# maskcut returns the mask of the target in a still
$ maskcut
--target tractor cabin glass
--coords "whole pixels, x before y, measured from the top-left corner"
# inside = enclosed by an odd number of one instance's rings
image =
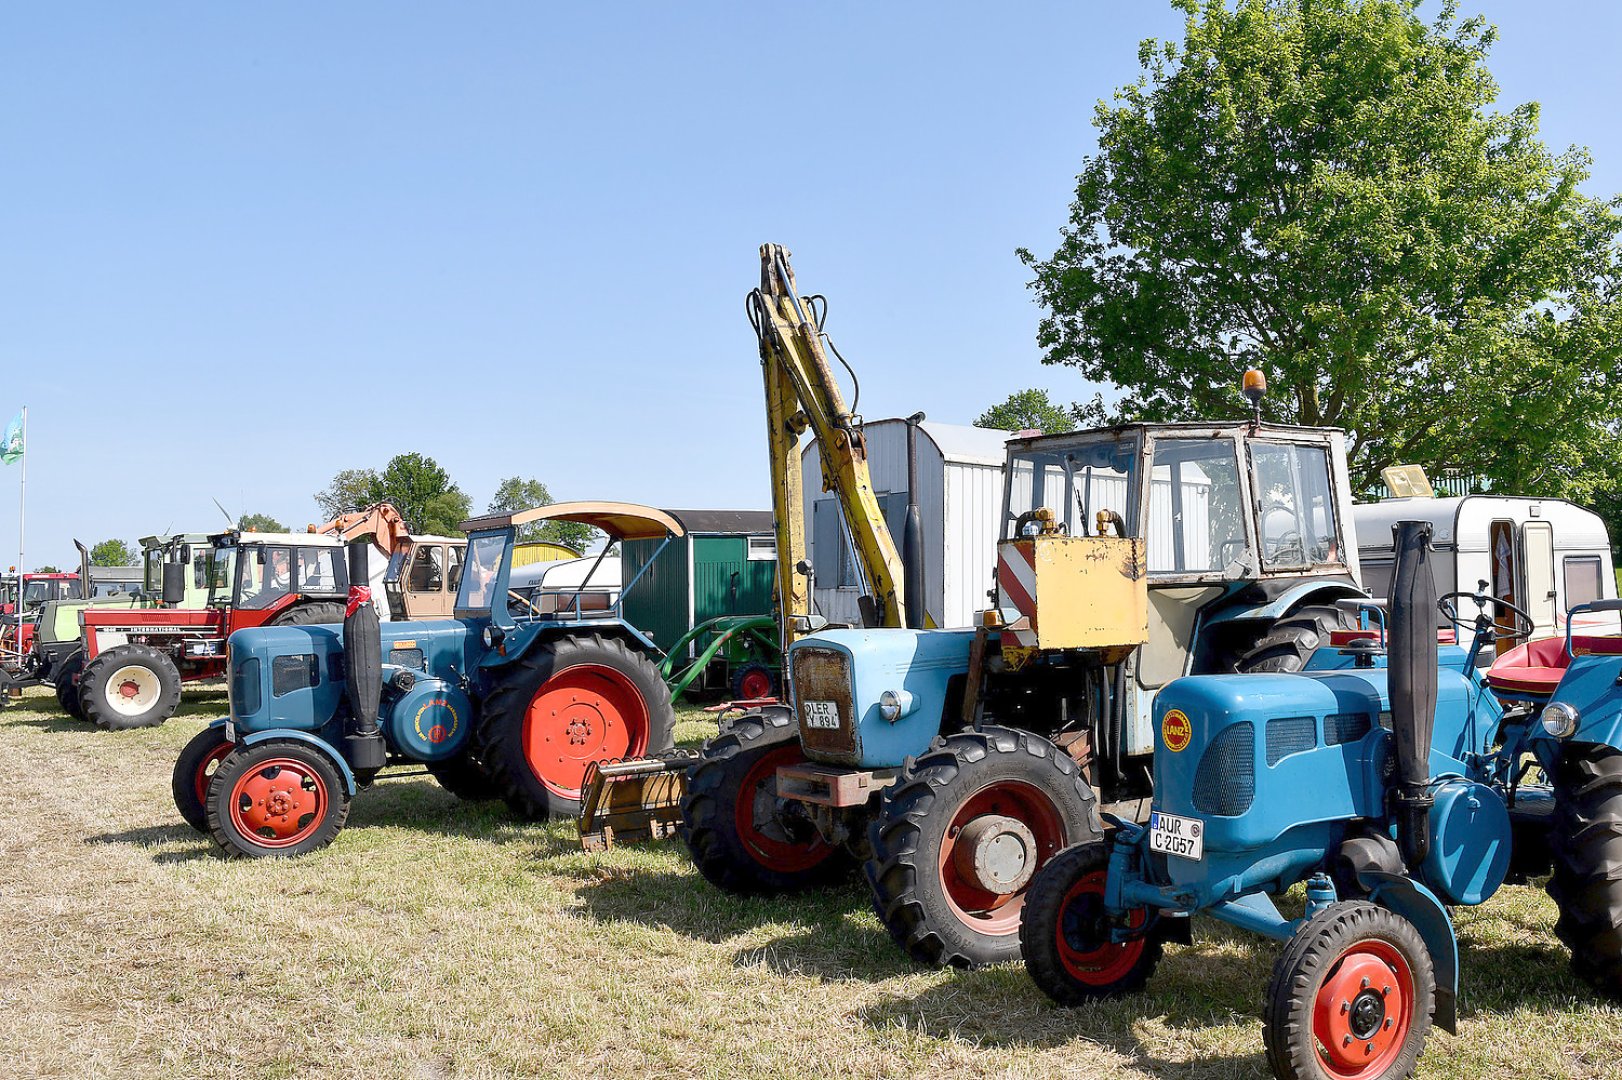
[[[1255,442],[1251,443],[1258,523],[1264,571],[1302,569],[1342,561],[1328,455],[1324,447],[1297,444]]]
[[[1016,525],[1022,514],[1043,508],[1051,509],[1058,524],[1071,536],[1096,535],[1099,511],[1109,511],[1120,516],[1128,536],[1136,535],[1138,516],[1138,466],[1140,441],[1136,434],[1105,433],[1085,436],[1056,445],[1046,440],[1041,448],[1016,452],[1010,461],[1005,506],[1004,537],[1014,539]]]
[[[456,604],[457,610],[485,610],[491,608],[494,590],[507,545],[507,538],[503,532],[476,536],[470,539],[466,566]]]
[[[1165,575],[1236,575],[1254,565],[1245,522],[1245,507],[1237,461],[1236,444],[1231,438],[1204,439],[1160,438],[1155,443],[1152,465],[1147,552],[1150,573]]]

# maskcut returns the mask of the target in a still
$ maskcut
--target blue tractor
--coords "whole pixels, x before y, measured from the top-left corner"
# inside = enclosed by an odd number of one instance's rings
[[[383,770],[424,769],[459,798],[503,798],[525,818],[576,816],[588,763],[669,750],[674,713],[647,639],[621,617],[619,598],[605,609],[582,602],[591,580],[543,605],[509,587],[516,528],[544,519],[584,522],[610,537],[596,565],[623,539],[669,539],[682,533],[680,522],[659,510],[630,503],[562,503],[464,522],[469,538],[465,563],[451,566],[457,596],[452,620],[380,623],[368,589],[351,589],[343,624],[265,627],[237,631],[228,640],[229,713],[186,744],[173,771],[173,795],[182,817],[232,857],[300,854],[329,844],[346,820],[351,799]],[[364,561],[364,543],[351,546],[351,560]],[[352,569],[351,581],[367,581],[363,565]]]
[[[1484,676],[1477,662],[1486,644],[1531,630],[1527,614],[1481,590],[1437,597],[1430,564],[1428,523],[1407,521],[1395,525],[1397,560],[1386,633],[1320,652],[1301,673],[1245,676],[1199,675],[1173,681],[1157,695],[1153,809],[1146,824],[1112,818],[1113,833],[1066,849],[1038,872],[1025,905],[1020,938],[1027,969],[1050,998],[1068,1005],[1141,988],[1170,940],[1187,940],[1190,915],[1203,914],[1284,942],[1263,1005],[1268,1062],[1278,1077],[1373,1080],[1409,1076],[1432,1025],[1454,1029],[1460,965],[1448,907],[1482,903],[1508,879],[1553,870],[1548,887],[1560,909],[1556,933],[1571,948],[1575,972],[1612,997],[1622,989],[1622,788],[1622,637],[1572,637],[1527,643],[1502,656]],[[1469,649],[1438,645],[1438,608],[1446,620],[1475,632]],[[1272,898],[1304,882],[1305,914],[1293,919],[1282,915]],[[1469,599],[1478,606],[1467,628],[1456,606]],[[1618,601],[1602,601],[1572,609],[1616,611]],[[1383,615],[1370,601],[1364,620]]]

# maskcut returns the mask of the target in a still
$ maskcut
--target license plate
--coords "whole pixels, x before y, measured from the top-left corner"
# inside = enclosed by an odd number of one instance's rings
[[[1152,811],[1149,828],[1150,850],[1171,856],[1196,861],[1203,858],[1203,823],[1199,820]]]
[[[821,729],[838,729],[840,721],[837,703],[829,701],[805,701],[803,705],[803,716],[805,725],[810,728]]]

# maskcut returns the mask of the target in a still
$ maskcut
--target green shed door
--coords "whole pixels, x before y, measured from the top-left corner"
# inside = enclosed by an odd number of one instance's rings
[[[775,560],[749,559],[747,538],[738,536],[694,538],[693,574],[694,578],[693,617],[695,625],[722,615],[754,615],[771,613],[772,584],[775,573]]]
[[[623,612],[626,619],[650,638],[661,650],[668,650],[688,629],[688,588],[687,545],[694,542],[693,538],[671,540],[644,575],[623,595]],[[629,583],[660,549],[664,540],[642,540],[623,542],[621,552],[621,582]]]

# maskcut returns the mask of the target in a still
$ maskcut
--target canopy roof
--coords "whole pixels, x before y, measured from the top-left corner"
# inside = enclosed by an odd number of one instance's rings
[[[615,540],[661,539],[667,535],[682,536],[685,532],[681,523],[665,511],[639,504],[598,501],[574,501],[557,503],[518,512],[486,515],[462,522],[460,528],[469,533],[522,525],[545,520],[560,520],[584,523],[602,531]]]

